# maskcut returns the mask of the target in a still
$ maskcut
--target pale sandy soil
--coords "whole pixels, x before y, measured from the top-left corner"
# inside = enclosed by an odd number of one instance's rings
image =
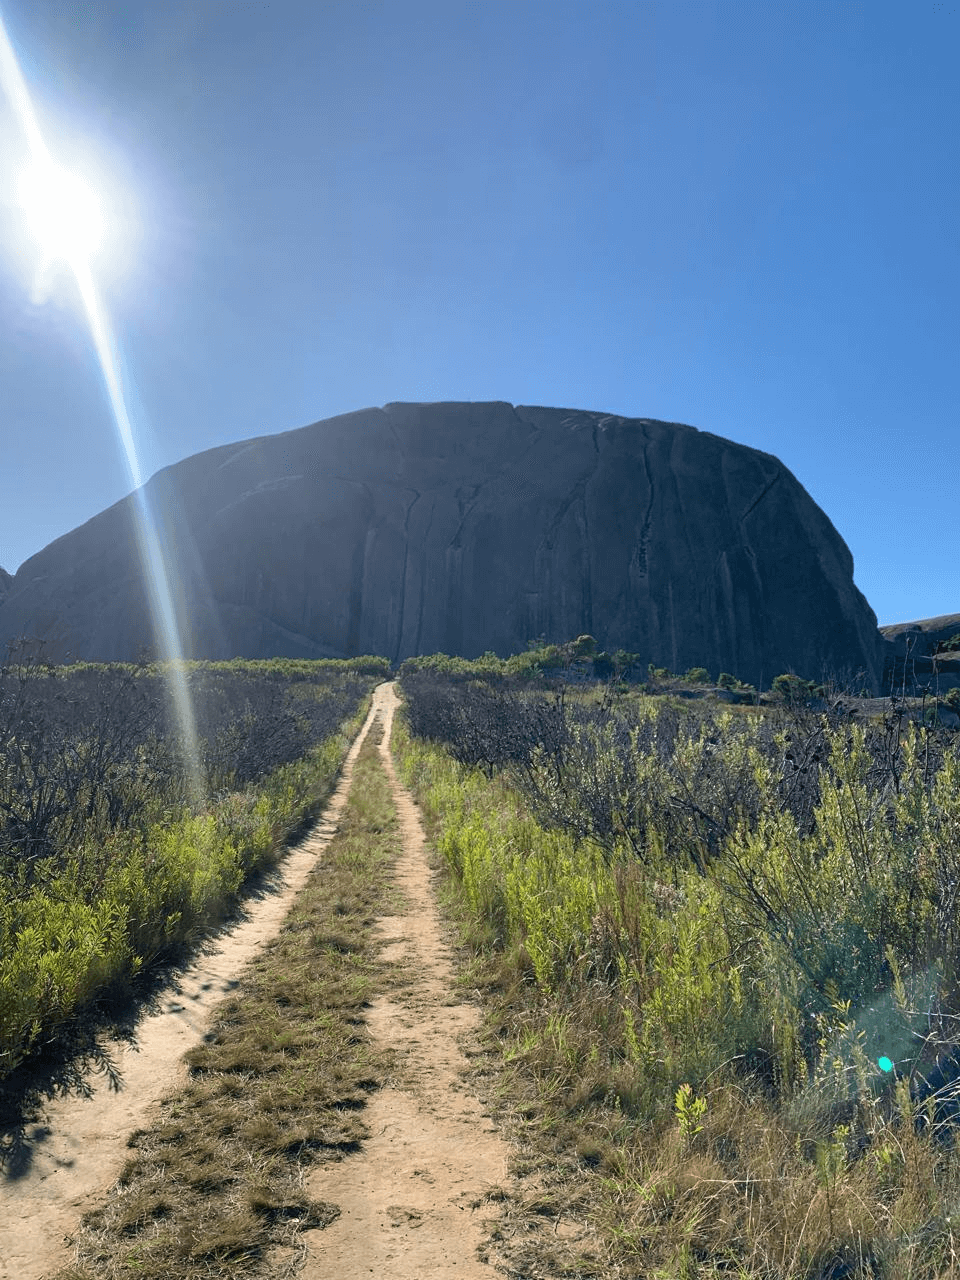
[[[478,1013],[474,1006],[458,1001],[454,991],[452,956],[442,937],[419,816],[412,800],[396,779],[389,751],[389,734],[397,699],[391,686],[384,705],[385,733],[379,749],[391,780],[403,836],[403,851],[395,877],[403,899],[403,915],[382,918],[377,925],[384,940],[383,958],[407,961],[411,981],[376,999],[367,1015],[368,1028],[377,1041],[397,1050],[402,1065],[391,1085],[371,1097],[364,1114],[371,1135],[359,1153],[312,1172],[307,1179],[310,1198],[338,1203],[342,1213],[331,1226],[303,1233],[310,1255],[302,1274],[304,1280],[357,1280],[374,1276],[400,1280],[480,1280],[497,1274],[492,1259],[481,1261],[490,1221],[499,1218],[499,1201],[485,1198],[507,1182],[508,1147],[463,1080],[469,1065],[457,1038],[477,1027]]]
[[[237,983],[237,974],[263,945],[277,933],[294,900],[335,831],[350,788],[354,761],[369,727],[390,695],[382,685],[375,693],[371,711],[349,753],[337,787],[323,815],[310,834],[283,859],[275,888],[248,904],[244,920],[222,936],[164,992],[156,1010],[139,1022],[133,1043],[105,1045],[117,1069],[121,1087],[115,1092],[103,1075],[90,1079],[90,1097],[72,1095],[51,1100],[27,1131],[27,1144],[18,1158],[16,1170],[0,1169],[0,1280],[37,1280],[71,1261],[69,1238],[83,1212],[103,1199],[128,1154],[126,1139],[134,1129],[146,1127],[158,1100],[187,1078],[180,1056],[202,1038],[211,1011]]]

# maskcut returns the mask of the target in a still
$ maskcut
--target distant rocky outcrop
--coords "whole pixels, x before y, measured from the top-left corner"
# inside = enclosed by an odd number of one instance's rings
[[[509,654],[539,636],[557,642],[590,632],[607,651],[623,648],[677,672],[699,664],[758,685],[789,669],[808,677],[862,671],[875,687],[880,679],[883,649],[873,613],[853,582],[853,557],[830,521],[777,458],[687,426],[615,415],[494,403],[389,404],[198,454],[157,474],[145,488],[166,545],[188,655],[213,657],[379,653],[396,660],[415,653]],[[155,647],[138,545],[136,501],[129,497],[47,547],[21,566],[0,609],[0,639],[42,635],[55,656],[120,660]]]
[[[0,604],[2,604],[12,586],[14,578],[0,566]]]
[[[917,686],[937,689],[941,692],[952,687],[960,687],[960,645],[954,647],[960,634],[960,612],[906,623],[886,625],[879,629],[884,640],[884,666],[883,685],[885,691],[901,689],[910,692]]]

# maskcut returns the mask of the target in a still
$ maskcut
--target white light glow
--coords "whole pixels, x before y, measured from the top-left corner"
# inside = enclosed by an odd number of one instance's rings
[[[77,176],[43,160],[35,163],[21,176],[20,197],[30,228],[46,254],[52,258],[62,258],[72,264],[78,260],[87,261],[100,242],[103,228],[99,206],[94,196]]]

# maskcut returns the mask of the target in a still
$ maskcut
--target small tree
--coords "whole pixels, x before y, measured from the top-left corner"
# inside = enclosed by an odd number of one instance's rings
[[[772,683],[772,692],[788,705],[800,705],[809,701],[814,692],[814,686],[813,682],[805,680],[792,673],[784,673],[776,677]]]
[[[571,650],[571,655],[573,659],[593,657],[597,650],[597,643],[594,637],[588,634],[582,634],[572,643]]]
[[[619,648],[612,657],[617,669],[618,674],[624,679],[634,671],[640,669],[641,665],[640,655]]]

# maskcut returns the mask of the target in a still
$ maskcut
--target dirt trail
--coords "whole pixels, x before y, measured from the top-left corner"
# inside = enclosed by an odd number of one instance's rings
[[[404,840],[395,878],[404,900],[404,914],[379,920],[384,958],[408,961],[414,980],[373,1002],[366,1020],[375,1039],[400,1051],[398,1077],[372,1097],[364,1114],[372,1135],[361,1152],[308,1174],[310,1196],[339,1204],[341,1215],[329,1228],[303,1233],[308,1253],[303,1280],[356,1280],[373,1275],[398,1280],[490,1280],[495,1267],[477,1256],[487,1234],[485,1220],[500,1216],[485,1194],[506,1181],[508,1149],[480,1104],[465,1088],[466,1059],[456,1040],[478,1026],[478,1010],[455,999],[451,953],[442,938],[418,811],[396,777],[389,751],[390,730],[398,700],[391,684],[375,690],[372,708],[348,755],[339,784],[320,821],[283,862],[280,889],[249,905],[247,919],[224,936],[164,993],[159,1008],[137,1025],[135,1045],[109,1045],[122,1082],[118,1093],[102,1077],[91,1080],[91,1096],[52,1100],[28,1133],[26,1157],[16,1174],[0,1169],[0,1280],[38,1280],[70,1262],[69,1237],[83,1212],[102,1201],[126,1157],[128,1133],[148,1125],[156,1102],[187,1078],[181,1055],[202,1037],[212,1010],[237,984],[237,973],[276,932],[336,828],[351,786],[354,762],[369,728],[379,714],[385,727],[380,751],[390,779]]]
[[[339,1204],[342,1215],[328,1228],[303,1233],[310,1255],[302,1274],[304,1280],[358,1280],[372,1275],[398,1280],[487,1280],[495,1274],[493,1265],[476,1256],[487,1233],[483,1220],[499,1216],[484,1194],[506,1181],[508,1150],[478,1101],[464,1088],[463,1075],[468,1065],[456,1038],[477,1026],[478,1010],[455,999],[451,953],[442,938],[420,820],[413,802],[396,778],[388,746],[397,697],[391,685],[384,693],[384,737],[379,749],[391,782],[403,836],[403,851],[395,877],[404,899],[404,914],[379,920],[384,957],[407,960],[416,981],[375,1000],[366,1019],[375,1039],[399,1050],[400,1072],[391,1086],[373,1095],[364,1113],[371,1134],[360,1153],[312,1172],[307,1179],[310,1196]]]
[[[237,973],[279,929],[295,898],[334,833],[350,789],[354,762],[369,728],[378,714],[396,704],[392,688],[382,685],[374,692],[372,708],[346,759],[340,781],[320,820],[282,862],[277,887],[248,904],[244,921],[224,935],[164,992],[159,1009],[139,1022],[134,1045],[111,1043],[108,1047],[122,1081],[119,1092],[112,1090],[104,1077],[92,1078],[90,1097],[69,1096],[48,1102],[37,1122],[28,1128],[26,1146],[15,1169],[0,1169],[0,1280],[36,1280],[71,1261],[66,1238],[75,1228],[81,1214],[103,1197],[127,1156],[126,1139],[134,1129],[145,1127],[154,1104],[187,1077],[180,1056],[202,1038],[211,1011],[237,984]]]

